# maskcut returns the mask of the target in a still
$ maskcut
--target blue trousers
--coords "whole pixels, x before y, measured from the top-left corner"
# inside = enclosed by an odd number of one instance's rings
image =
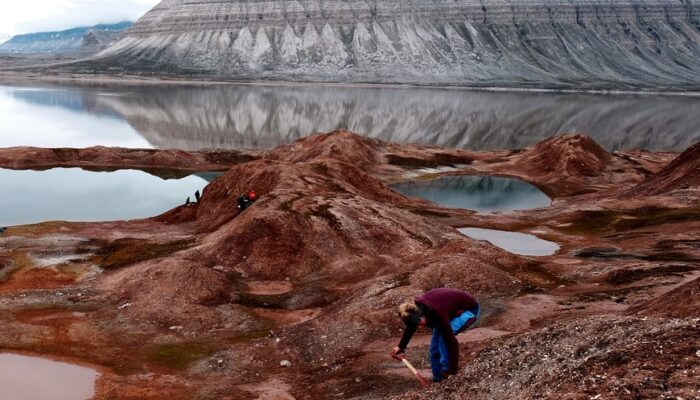
[[[434,381],[438,382],[442,380],[442,371],[449,371],[449,354],[443,337],[438,328],[434,328],[433,331],[429,349],[431,366]],[[451,327],[455,335],[458,333],[474,327],[479,317],[480,311],[478,307],[475,310],[463,312],[461,315],[451,320]],[[472,318],[474,320],[470,325],[466,326]]]

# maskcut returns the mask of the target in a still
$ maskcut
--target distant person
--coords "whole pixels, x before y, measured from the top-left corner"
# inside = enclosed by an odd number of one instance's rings
[[[480,306],[473,294],[455,289],[442,288],[429,291],[412,301],[401,304],[398,313],[406,326],[400,344],[391,350],[391,355],[396,356],[404,352],[418,327],[425,327],[433,329],[429,352],[434,382],[439,382],[458,372],[459,364],[459,347],[456,335],[474,327],[479,317],[480,311]]]
[[[196,202],[199,203],[201,198],[201,194],[199,190],[198,189],[195,193]]]
[[[250,203],[249,199],[247,194],[241,193],[238,198],[237,203],[237,208],[239,212],[239,213],[245,211],[248,207]]]
[[[190,206],[191,202],[189,195],[186,200],[185,206]]]
[[[247,193],[241,193],[238,198],[237,205],[239,212],[241,212],[245,210],[253,204],[257,200],[257,196],[256,191],[252,190]]]

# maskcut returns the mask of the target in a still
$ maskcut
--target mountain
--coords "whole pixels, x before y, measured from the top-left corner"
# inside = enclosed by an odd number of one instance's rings
[[[0,53],[61,53],[93,50],[93,52],[101,50],[116,42],[124,30],[131,26],[132,22],[121,22],[116,24],[101,24],[90,27],[81,27],[69,29],[64,31],[32,33],[15,36],[0,45]]]
[[[303,0],[276,1],[164,0],[135,23],[118,43],[101,53],[97,59],[78,68],[104,70],[224,78],[228,79],[431,84],[482,86],[588,89],[700,89],[700,0],[526,0],[389,0],[339,1]]]
[[[0,34],[0,45],[8,41],[11,37],[10,35],[6,34]]]

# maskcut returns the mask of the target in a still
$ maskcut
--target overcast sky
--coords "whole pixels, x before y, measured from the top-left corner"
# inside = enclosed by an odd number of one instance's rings
[[[0,0],[0,34],[8,34],[12,35],[33,32],[61,30],[79,26],[89,26],[101,23],[112,23],[127,20],[135,21],[161,0]]]

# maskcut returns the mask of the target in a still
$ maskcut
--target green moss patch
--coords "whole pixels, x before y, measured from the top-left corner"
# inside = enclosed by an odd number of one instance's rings
[[[194,343],[159,344],[146,349],[146,356],[147,360],[166,368],[175,369],[185,369],[191,362],[208,356],[215,352],[215,348],[212,344]]]
[[[188,240],[183,240],[165,243],[157,243],[142,239],[124,238],[126,239],[119,239],[102,246],[95,254],[93,261],[105,269],[115,269],[146,260],[158,258],[183,250],[192,246],[192,242]]]
[[[606,282],[615,285],[620,285],[627,284],[653,277],[667,277],[671,276],[676,277],[681,277],[685,274],[699,269],[698,267],[690,265],[671,265],[648,268],[627,268],[611,272],[606,277]]]
[[[695,207],[678,209],[669,209],[650,207],[644,207],[639,209],[630,211],[616,211],[612,210],[590,211],[586,211],[579,213],[573,221],[571,226],[561,228],[564,232],[575,234],[598,234],[602,235],[660,225],[671,223],[700,221],[700,208]]]

